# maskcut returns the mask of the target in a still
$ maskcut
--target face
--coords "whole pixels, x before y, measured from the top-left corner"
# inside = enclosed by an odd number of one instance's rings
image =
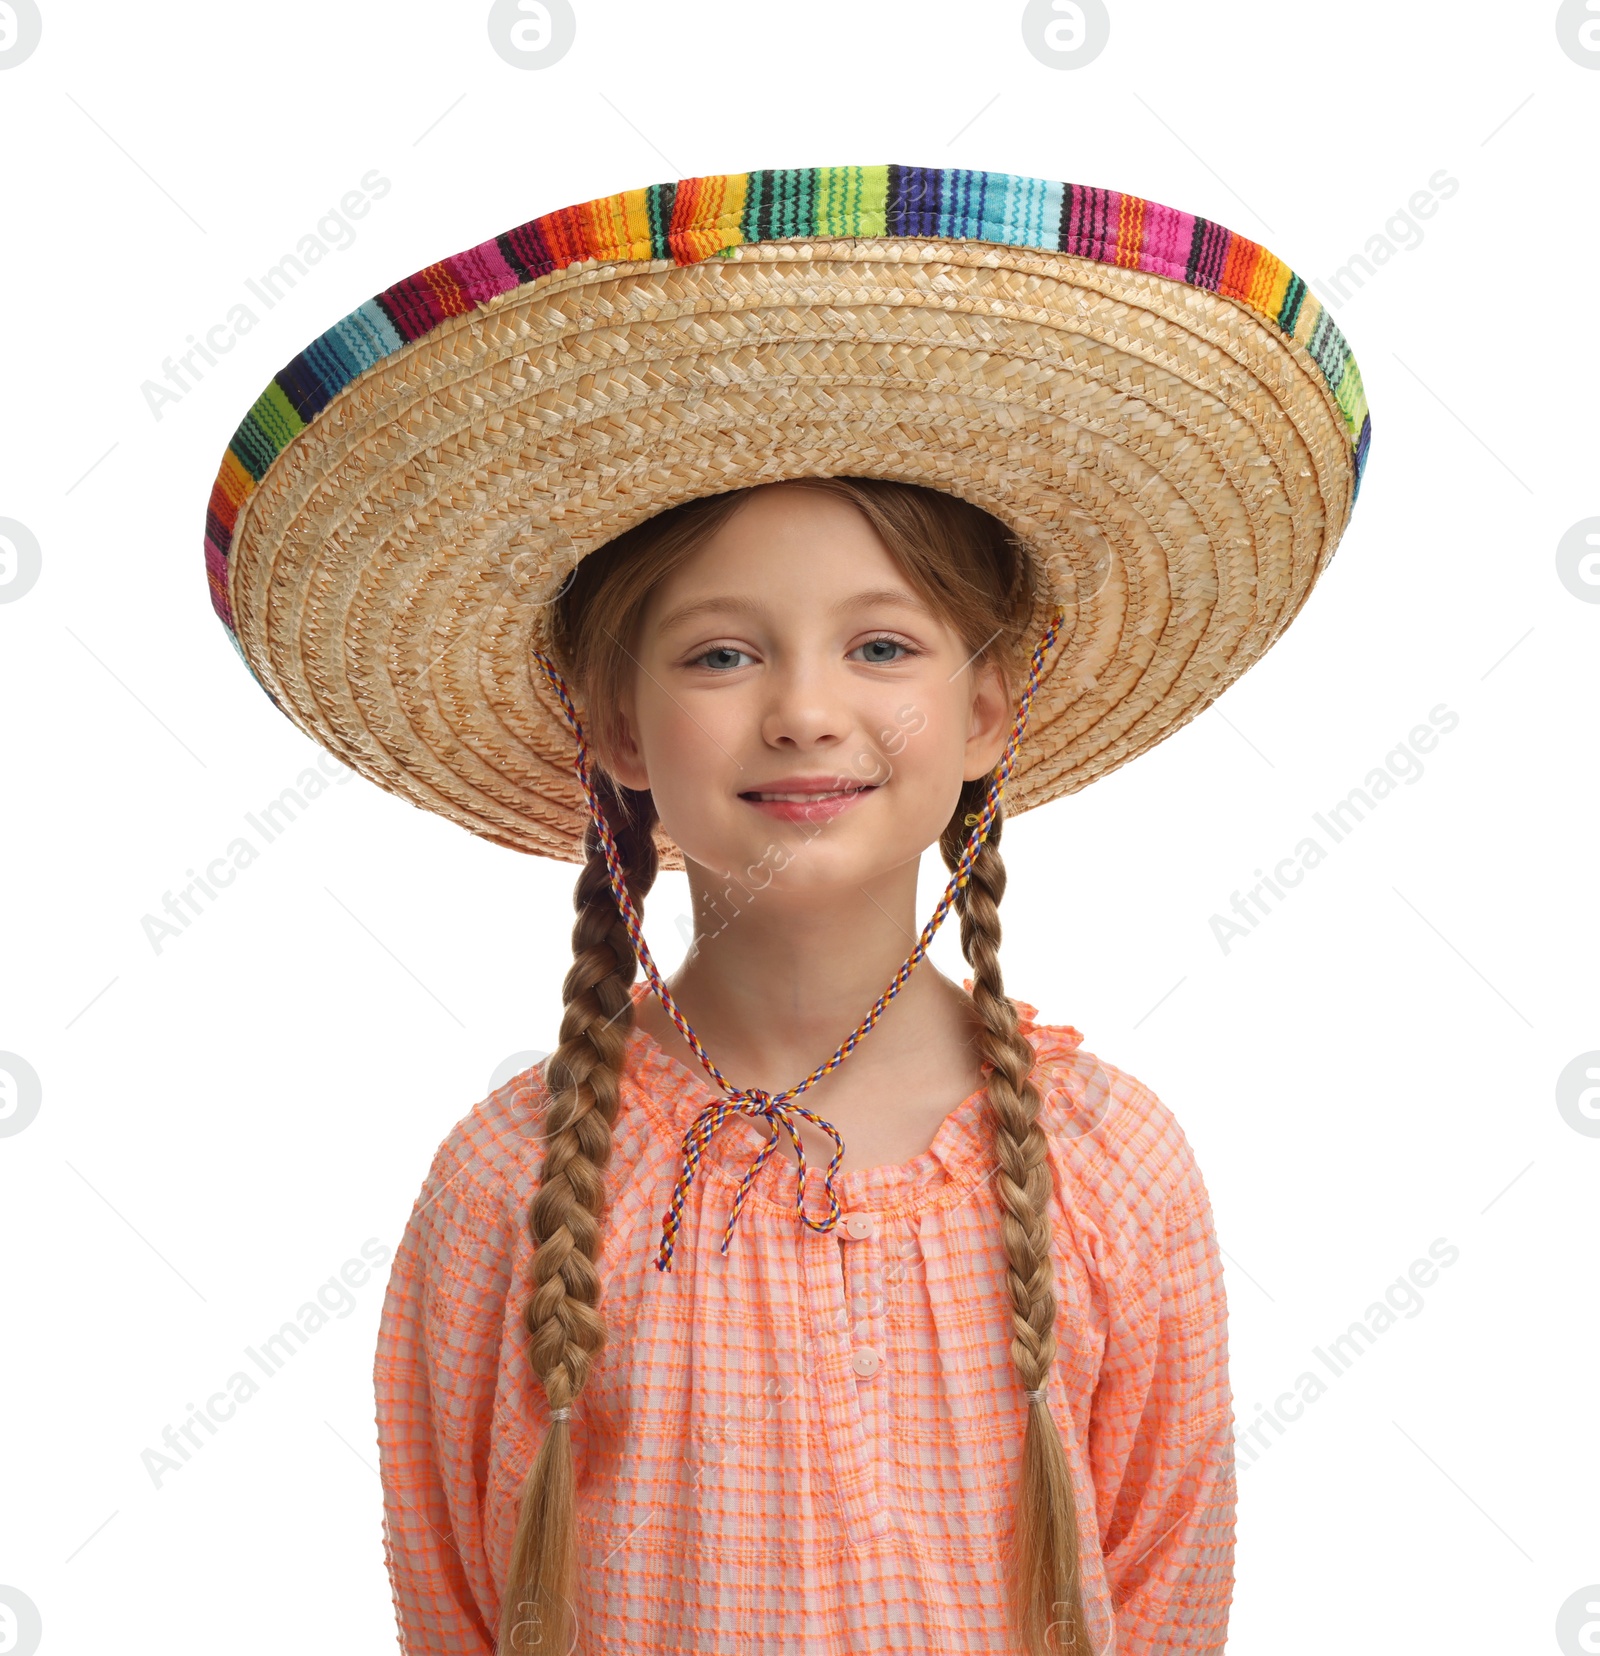
[[[975,664],[958,632],[920,600],[865,517],[849,502],[800,486],[770,485],[753,492],[705,545],[652,593],[641,625],[633,685],[623,704],[624,750],[605,756],[612,773],[626,786],[651,789],[662,823],[693,865],[748,886],[816,895],[830,887],[852,886],[915,858],[939,838],[956,806],[962,782],[991,772],[1004,752],[1015,714],[996,666]]]

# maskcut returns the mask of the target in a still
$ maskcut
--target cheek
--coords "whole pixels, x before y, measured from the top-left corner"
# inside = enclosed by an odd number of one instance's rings
[[[694,750],[679,722],[665,719],[656,726],[642,732],[647,766],[657,792],[672,792],[690,779],[695,768]]]
[[[641,724],[641,739],[658,809],[664,817],[671,813],[692,818],[706,815],[714,798],[736,788],[737,767],[728,754],[738,750],[729,734],[720,729],[712,711],[697,709],[692,719],[685,711],[669,705]]]
[[[958,787],[965,756],[967,710],[950,700],[926,693],[902,696],[884,710],[877,732],[881,764],[916,786],[943,789],[949,782]]]

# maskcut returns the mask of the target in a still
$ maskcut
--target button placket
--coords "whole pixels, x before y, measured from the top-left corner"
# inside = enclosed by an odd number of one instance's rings
[[[837,1513],[846,1537],[858,1544],[869,1535],[870,1514],[876,1505],[871,1466],[853,1374],[849,1367],[850,1343],[839,1224],[828,1232],[808,1231],[801,1245],[801,1268],[805,1278],[811,1320],[809,1341],[816,1360],[813,1372],[820,1425],[824,1435],[823,1464],[833,1486]]]
[[[884,1345],[884,1320],[885,1298],[882,1277],[881,1223],[875,1213],[859,1208],[842,1214],[840,1225],[840,1249],[851,1350],[850,1367],[858,1379],[865,1380],[878,1373],[886,1360]]]

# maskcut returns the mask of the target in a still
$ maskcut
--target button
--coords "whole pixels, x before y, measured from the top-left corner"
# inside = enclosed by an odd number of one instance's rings
[[[875,1236],[877,1227],[875,1214],[863,1211],[855,1211],[843,1215],[843,1224],[846,1234],[853,1239],[867,1239]]]
[[[879,1368],[882,1360],[878,1351],[871,1347],[860,1347],[852,1354],[851,1363],[856,1373],[861,1376],[869,1376]]]

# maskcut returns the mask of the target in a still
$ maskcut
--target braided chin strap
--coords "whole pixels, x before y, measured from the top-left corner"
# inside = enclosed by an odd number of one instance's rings
[[[609,882],[633,946],[662,1005],[711,1077],[730,1096],[703,1109],[688,1129],[682,1142],[683,1159],[664,1222],[656,1269],[668,1271],[687,1192],[711,1138],[734,1112],[768,1120],[772,1132],[738,1186],[719,1249],[725,1257],[748,1190],[778,1143],[778,1127],[787,1131],[798,1157],[797,1216],[803,1224],[820,1233],[832,1231],[842,1213],[832,1185],[845,1148],[834,1125],[792,1100],[844,1061],[875,1024],[918,965],[961,889],[968,885],[971,867],[991,831],[1027,720],[1045,656],[1064,622],[1064,612],[1057,610],[1032,654],[1027,681],[1008,744],[991,777],[986,801],[938,905],[914,948],[867,1016],[834,1054],[801,1082],[776,1095],[759,1088],[736,1089],[727,1081],[679,1010],[653,961],[629,893],[616,843],[590,778],[587,743],[570,693],[553,659],[536,648],[530,652],[549,680],[576,741],[574,769],[589,806],[605,858]],[[805,1213],[806,1156],[793,1120],[798,1115],[823,1130],[837,1146],[823,1181],[830,1211],[826,1220],[814,1221]]]

